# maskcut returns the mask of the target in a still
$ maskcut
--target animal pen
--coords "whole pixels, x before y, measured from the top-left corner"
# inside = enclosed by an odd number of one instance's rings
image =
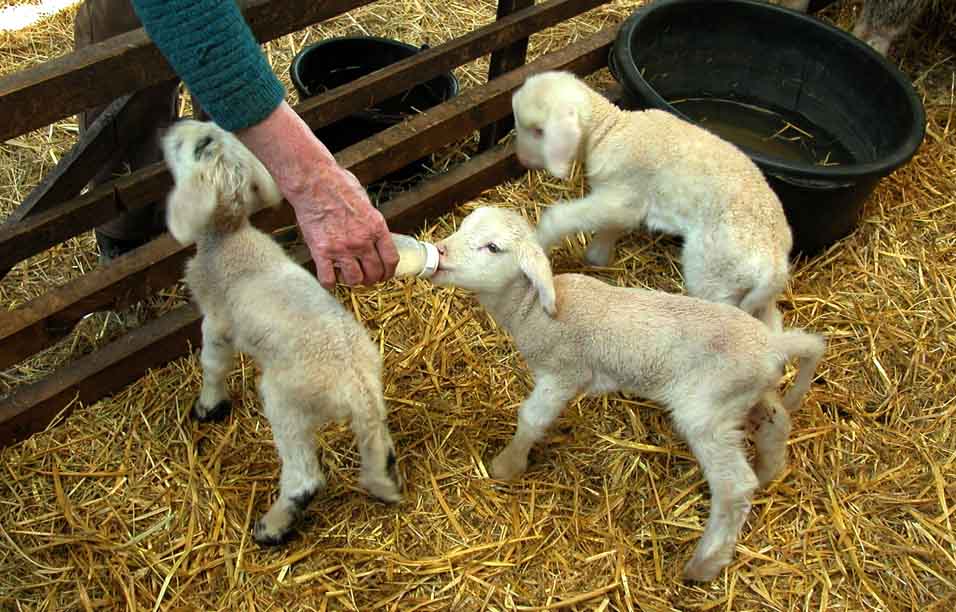
[[[239,401],[226,424],[198,425],[187,417],[198,388],[199,313],[177,286],[190,251],[164,235],[105,266],[90,263],[91,229],[120,213],[164,196],[172,179],[160,163],[83,192],[91,176],[125,144],[124,105],[142,89],[173,75],[142,29],[68,54],[68,33],[56,16],[26,32],[51,45],[28,62],[19,57],[36,46],[0,30],[0,273],[0,374],[0,441],[3,445],[0,508],[0,609],[284,609],[416,610],[599,609],[950,610],[956,603],[956,433],[956,370],[950,354],[956,342],[956,109],[952,27],[920,31],[902,59],[927,109],[927,141],[912,162],[881,183],[857,232],[818,257],[798,262],[785,299],[786,323],[826,334],[830,346],[813,390],[794,420],[788,473],[756,499],[732,566],[712,585],[684,585],[678,571],[702,529],[708,502],[704,478],[659,408],[622,395],[576,401],[534,454],[530,473],[512,484],[489,481],[484,461],[508,439],[530,379],[512,345],[468,296],[411,278],[337,293],[379,343],[386,363],[385,384],[407,499],[395,510],[365,498],[355,484],[356,457],[336,425],[321,433],[320,453],[330,486],[312,505],[299,538],[284,549],[258,549],[248,536],[252,518],[273,493],[278,460],[257,414],[253,365],[241,359],[229,382]],[[247,20],[278,70],[303,42],[345,32],[394,36],[432,45],[413,57],[302,102],[295,108],[312,128],[322,127],[455,68],[467,83],[459,95],[337,154],[338,161],[367,185],[430,153],[434,175],[378,203],[391,229],[439,239],[475,204],[511,205],[534,219],[540,206],[584,190],[580,174],[566,186],[519,166],[508,138],[511,94],[530,73],[568,69],[618,95],[605,69],[619,22],[640,3],[617,0],[481,1],[261,0],[240,2]],[[612,283],[681,291],[676,242],[661,236],[635,235],[621,243],[617,264],[593,272]],[[152,305],[144,324],[97,335],[105,312],[129,309],[141,301]],[[113,102],[78,143],[65,123],[80,110]],[[552,261],[556,272],[579,271],[581,243],[573,240]],[[257,227],[275,231],[294,223],[290,207],[255,216]],[[826,16],[845,26],[852,9],[833,7]],[[307,264],[309,251],[298,245],[293,257]]]

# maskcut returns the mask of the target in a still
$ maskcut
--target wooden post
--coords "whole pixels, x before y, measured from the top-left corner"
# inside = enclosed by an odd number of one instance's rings
[[[498,50],[491,54],[488,80],[490,81],[499,76],[524,64],[527,57],[528,38],[524,38],[504,48]],[[512,114],[480,131],[479,151],[484,151],[495,145],[513,128],[514,122]],[[534,0],[498,0],[497,19],[501,19],[516,11],[534,6]]]

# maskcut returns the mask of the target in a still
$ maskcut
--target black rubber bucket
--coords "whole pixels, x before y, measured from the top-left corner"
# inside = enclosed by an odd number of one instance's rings
[[[862,41],[812,17],[754,0],[659,0],[635,12],[622,26],[610,56],[611,71],[626,92],[626,107],[664,109],[715,132],[741,147],[760,168],[781,200],[794,235],[794,254],[813,255],[849,234],[858,224],[865,201],[881,178],[907,162],[919,148],[925,133],[925,111],[908,78]],[[780,120],[789,133],[756,135],[755,126]]]
[[[422,49],[394,40],[374,37],[344,37],[325,40],[302,49],[294,58],[290,68],[290,78],[301,99],[306,99],[345,84],[414,55]],[[334,154],[396,124],[413,115],[433,107],[457,95],[459,90],[458,80],[449,72],[413,87],[399,95],[317,130],[316,135]],[[429,158],[422,158],[383,178],[384,181],[406,181],[422,173]]]

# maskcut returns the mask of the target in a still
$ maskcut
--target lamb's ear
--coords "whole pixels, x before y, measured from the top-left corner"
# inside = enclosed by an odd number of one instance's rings
[[[184,245],[194,242],[201,231],[209,222],[216,205],[216,194],[212,189],[204,185],[200,176],[194,173],[175,184],[167,199],[166,214],[166,224],[173,237],[179,242]]]
[[[582,134],[577,108],[572,105],[568,105],[554,109],[543,126],[543,152],[545,168],[553,175],[562,179],[569,178],[571,167],[579,147]]]
[[[548,259],[542,248],[535,242],[530,240],[522,245],[518,254],[520,268],[530,281],[538,294],[540,304],[548,315],[554,317],[556,313],[556,297],[551,267]]]
[[[251,214],[262,208],[279,206],[283,198],[274,179],[261,162],[250,153],[250,171],[251,175],[247,186],[253,193],[245,194],[247,198],[247,214]]]

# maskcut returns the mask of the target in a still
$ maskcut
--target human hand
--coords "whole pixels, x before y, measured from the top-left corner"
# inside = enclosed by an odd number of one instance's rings
[[[342,281],[349,285],[372,284],[392,277],[398,262],[398,255],[385,221],[380,212],[371,205],[364,189],[351,173],[336,165],[319,168],[304,191],[286,196],[296,211],[298,223],[315,262],[317,276],[321,284],[330,290],[335,285],[337,269]]]
[[[335,287],[337,269],[342,282],[350,285],[371,284],[392,278],[398,261],[398,255],[383,217],[371,204],[365,191],[354,175],[338,165],[333,157],[291,107],[284,102],[261,123],[239,132],[237,136],[262,162],[273,176],[281,192],[293,207],[304,239],[312,255],[320,283],[329,290]]]

